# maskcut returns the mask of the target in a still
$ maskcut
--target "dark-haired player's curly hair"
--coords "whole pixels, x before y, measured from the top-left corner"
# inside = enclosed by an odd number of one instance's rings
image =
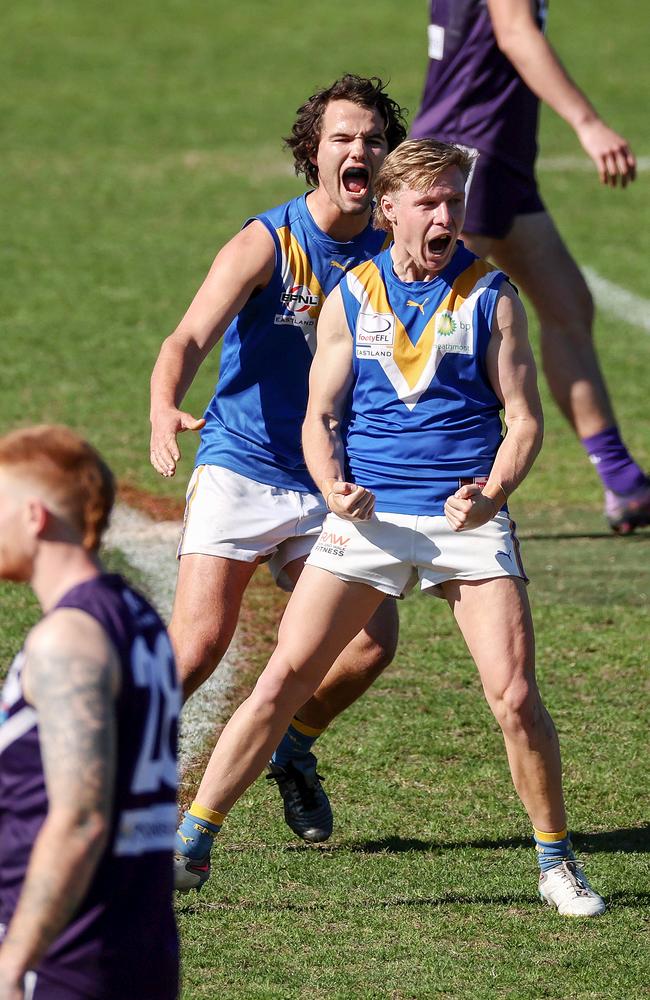
[[[377,109],[385,122],[385,135],[390,152],[405,139],[407,132],[403,109],[386,94],[384,83],[378,77],[366,78],[347,73],[327,88],[319,90],[298,108],[291,135],[285,139],[285,144],[293,153],[296,174],[304,173],[309,184],[316,188],[318,181],[318,169],[311,159],[316,153],[320,139],[322,118],[327,105],[333,100],[345,100],[371,110]]]

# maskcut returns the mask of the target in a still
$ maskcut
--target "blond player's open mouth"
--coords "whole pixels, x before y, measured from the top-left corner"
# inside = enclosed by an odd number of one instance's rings
[[[451,242],[451,237],[448,233],[427,241],[427,249],[430,254],[435,257],[442,257],[447,251]]]

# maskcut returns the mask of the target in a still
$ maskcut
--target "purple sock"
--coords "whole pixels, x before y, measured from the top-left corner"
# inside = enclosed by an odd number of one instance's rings
[[[582,444],[605,487],[621,495],[627,495],[641,488],[647,482],[645,474],[632,458],[621,438],[617,427],[613,426],[595,435],[582,439]]]

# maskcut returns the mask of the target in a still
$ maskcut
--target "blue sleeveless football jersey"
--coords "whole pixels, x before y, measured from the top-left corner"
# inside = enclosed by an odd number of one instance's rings
[[[474,255],[460,243],[449,265],[431,281],[405,283],[394,274],[390,250],[348,272],[341,286],[344,308],[353,340],[353,387],[344,437],[350,479],[376,493],[376,510],[427,515],[442,515],[445,500],[461,486],[461,480],[487,477],[501,441],[501,403],[490,384],[485,363],[495,305],[505,275]]]
[[[115,704],[117,728],[117,754],[112,814],[108,842],[86,893],[71,920],[53,942],[36,970],[43,996],[48,982],[61,991],[95,1000],[173,1000],[177,996],[179,959],[173,904],[173,848],[176,823],[176,745],[180,695],[172,649],[162,621],[148,603],[118,575],[102,575],[72,588],[56,606],[79,609],[94,617],[106,631],[118,654],[122,685]],[[15,909],[33,845],[49,807],[40,749],[37,710],[25,700],[22,687],[23,652],[13,662],[3,689],[0,734],[0,922],[7,926]]]
[[[325,299],[352,266],[377,254],[386,242],[386,234],[369,226],[350,242],[336,242],[316,225],[302,195],[257,217],[269,230],[276,247],[275,269],[269,285],[251,298],[224,333],[219,379],[215,393],[204,415],[206,420],[195,464],[215,464],[267,485],[307,492],[316,490],[304,463],[301,445],[301,429],[307,406],[309,370],[315,349],[316,322]]]

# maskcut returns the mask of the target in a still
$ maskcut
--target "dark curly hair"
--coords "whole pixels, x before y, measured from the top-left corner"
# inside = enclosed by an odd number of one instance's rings
[[[407,132],[404,118],[405,110],[387,95],[384,84],[379,77],[366,78],[353,74],[346,74],[331,85],[316,92],[298,109],[291,135],[285,138],[285,146],[291,150],[294,158],[294,168],[297,175],[304,173],[309,184],[315,188],[318,184],[318,169],[310,158],[315,155],[320,139],[322,118],[327,105],[333,100],[346,100],[365,108],[378,110],[385,123],[385,134],[390,152],[405,139]]]

